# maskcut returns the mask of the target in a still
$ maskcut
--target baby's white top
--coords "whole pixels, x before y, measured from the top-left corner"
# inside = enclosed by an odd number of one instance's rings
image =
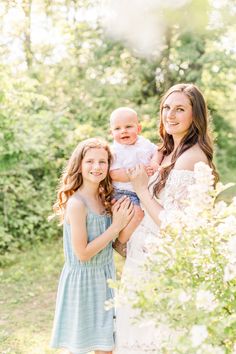
[[[121,169],[125,169],[133,167],[140,163],[145,165],[150,163],[152,157],[157,150],[157,146],[151,142],[147,139],[139,135],[135,143],[131,145],[126,145],[120,144],[114,141],[111,147],[114,159],[114,161],[111,166],[110,170]],[[120,182],[114,181],[113,184],[115,188],[125,190],[133,191],[132,183],[128,182]]]

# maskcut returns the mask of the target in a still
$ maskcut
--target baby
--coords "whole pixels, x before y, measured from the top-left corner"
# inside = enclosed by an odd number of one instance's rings
[[[113,111],[110,117],[110,128],[114,141],[112,146],[112,150],[114,157],[114,161],[111,166],[110,173],[115,189],[115,193],[114,198],[117,200],[125,195],[129,197],[131,201],[134,205],[135,213],[128,225],[122,230],[113,245],[114,249],[124,257],[126,253],[126,243],[142,219],[144,214],[140,206],[140,201],[133,189],[126,172],[128,168],[134,167],[140,163],[144,164],[148,176],[150,176],[158,169],[161,158],[156,145],[152,143],[147,139],[139,135],[142,128],[140,122],[139,124],[137,113],[132,109],[125,107],[120,107]]]

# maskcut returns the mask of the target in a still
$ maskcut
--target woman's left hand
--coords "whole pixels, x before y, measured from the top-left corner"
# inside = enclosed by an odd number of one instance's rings
[[[134,168],[128,169],[127,172],[128,175],[133,187],[135,191],[138,195],[147,190],[148,184],[148,176],[146,172],[145,168],[143,164],[139,164]]]

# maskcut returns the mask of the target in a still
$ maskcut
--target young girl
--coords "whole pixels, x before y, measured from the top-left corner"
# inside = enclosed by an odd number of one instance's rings
[[[51,346],[57,348],[65,348],[72,353],[83,354],[93,351],[97,354],[105,353],[110,354],[114,346],[113,330],[113,310],[105,311],[104,302],[114,296],[107,283],[107,279],[114,278],[114,267],[112,249],[112,242],[133,216],[133,207],[127,197],[115,203],[112,209],[113,216],[111,221],[111,195],[113,191],[110,177],[108,172],[111,162],[111,154],[107,144],[98,139],[88,139],[78,145],[72,155],[63,174],[59,188],[57,201],[54,206],[54,210],[64,224],[64,243],[65,263],[61,275],[58,290]]]

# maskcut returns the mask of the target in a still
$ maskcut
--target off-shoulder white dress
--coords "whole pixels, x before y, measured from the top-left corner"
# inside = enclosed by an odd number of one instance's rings
[[[158,330],[150,320],[142,320],[142,323],[134,323],[134,318],[138,315],[138,310],[134,309],[128,303],[117,308],[116,333],[116,345],[115,354],[150,354],[159,353],[158,349],[160,337]],[[127,245],[127,256],[123,270],[122,281],[128,281],[139,277],[140,268],[147,256],[147,249],[144,244],[148,237],[153,236],[158,237],[159,232],[159,228],[150,217],[146,211],[144,218],[131,237]],[[188,186],[194,183],[194,175],[193,171],[185,170],[173,170],[170,173],[165,186],[160,193],[158,200],[163,207],[161,214],[162,219],[168,218],[168,214],[175,209],[182,209],[184,202],[188,197]],[[158,178],[155,174],[151,179]]]

